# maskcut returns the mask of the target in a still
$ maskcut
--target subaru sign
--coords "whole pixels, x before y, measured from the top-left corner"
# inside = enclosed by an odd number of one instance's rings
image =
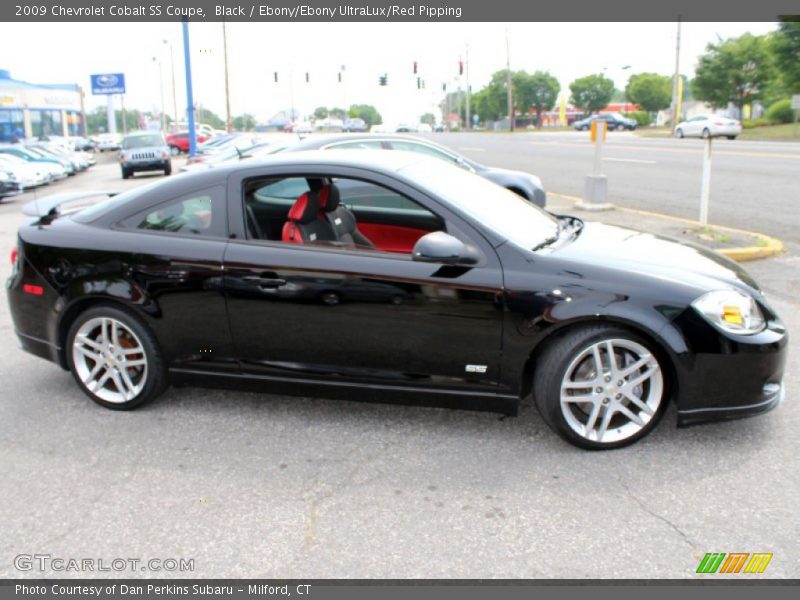
[[[125,94],[125,83],[124,74],[120,73],[114,73],[112,74],[101,74],[91,75],[91,81],[92,93],[95,95]]]

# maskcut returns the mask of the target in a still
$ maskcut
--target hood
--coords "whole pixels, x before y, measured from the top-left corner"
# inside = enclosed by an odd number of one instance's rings
[[[514,170],[484,166],[485,165],[472,165],[477,173],[496,183],[506,186],[510,183],[517,182],[521,180],[527,181],[535,187],[542,188],[541,178],[526,172]]]
[[[702,293],[716,289],[737,288],[750,294],[760,295],[758,284],[739,264],[702,246],[631,229],[588,221],[576,239],[554,249],[550,257],[578,261],[584,264],[588,262],[602,268],[639,274],[645,277],[671,281],[679,286],[691,288],[696,292]]]

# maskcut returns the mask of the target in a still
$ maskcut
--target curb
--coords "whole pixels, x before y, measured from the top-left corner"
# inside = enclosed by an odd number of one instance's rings
[[[785,247],[781,241],[765,234],[731,227],[715,225],[708,225],[718,230],[746,235],[757,238],[763,245],[755,246],[735,247],[712,250],[737,262],[743,262],[771,257],[786,251]],[[700,226],[700,221],[654,212],[615,206],[613,210],[679,222],[695,226]],[[553,192],[548,192],[548,195],[556,196],[577,204],[582,198],[570,195]]]

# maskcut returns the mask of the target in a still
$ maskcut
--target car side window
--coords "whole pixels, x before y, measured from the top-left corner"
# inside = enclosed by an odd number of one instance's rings
[[[225,195],[223,187],[219,186],[188,194],[179,198],[163,203],[156,207],[148,209],[123,220],[120,224],[122,228],[145,230],[163,233],[197,235],[211,237],[226,237],[227,229],[225,214]]]
[[[385,186],[361,178],[301,176],[257,178],[245,182],[243,188],[244,214],[248,239],[291,244],[313,245],[317,248],[362,251],[380,251],[393,253],[410,254],[415,242],[426,233],[447,229],[443,219],[412,199]],[[330,197],[338,197],[338,203],[327,204]]]
[[[391,145],[394,150],[405,151],[428,155],[448,162],[457,164],[458,162],[457,158],[436,148],[423,144],[418,144],[413,142],[392,140]]]
[[[352,141],[333,144],[327,147],[327,149],[375,149],[379,150],[383,148],[382,142],[375,140],[360,140],[356,141]]]

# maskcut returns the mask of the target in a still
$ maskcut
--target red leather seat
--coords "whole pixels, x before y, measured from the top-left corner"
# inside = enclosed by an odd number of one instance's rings
[[[321,218],[319,197],[316,192],[310,191],[299,196],[287,214],[287,221],[282,228],[282,241],[292,243],[311,243],[321,241],[336,241],[336,234],[327,219]]]

